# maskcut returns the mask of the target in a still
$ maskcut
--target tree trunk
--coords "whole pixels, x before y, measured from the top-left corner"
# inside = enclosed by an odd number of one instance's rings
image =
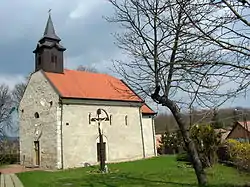
[[[192,160],[193,168],[194,166],[195,171],[198,181],[199,185],[203,186],[207,184],[207,180],[206,175],[201,162],[196,148],[194,143],[190,137],[189,132],[186,128],[185,123],[180,112],[178,108],[174,102],[168,99],[166,105],[171,111],[180,129],[185,145]]]

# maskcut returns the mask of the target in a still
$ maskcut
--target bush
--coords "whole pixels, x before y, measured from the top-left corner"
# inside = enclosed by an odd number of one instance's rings
[[[201,161],[204,167],[210,167],[214,164],[217,163],[217,155],[216,153],[219,146],[220,145],[221,135],[216,133],[211,125],[195,125],[190,128],[191,137],[195,144]]]
[[[1,154],[0,157],[0,165],[7,164],[14,164],[19,162],[19,154]]]
[[[227,146],[228,151],[226,159],[229,161],[233,162],[234,164],[237,168],[245,170],[250,171],[250,144],[248,143],[242,143],[235,140],[229,139],[225,144],[226,148]],[[228,156],[229,158],[229,159],[227,158]]]

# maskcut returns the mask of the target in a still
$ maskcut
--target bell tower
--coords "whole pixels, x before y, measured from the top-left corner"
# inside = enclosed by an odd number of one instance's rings
[[[36,49],[32,52],[35,53],[35,71],[39,71],[41,69],[45,71],[46,72],[63,73],[64,71],[63,53],[66,49],[60,43],[61,39],[57,36],[55,31],[51,17],[51,16],[50,12],[49,15],[45,29],[43,36],[38,42]]]

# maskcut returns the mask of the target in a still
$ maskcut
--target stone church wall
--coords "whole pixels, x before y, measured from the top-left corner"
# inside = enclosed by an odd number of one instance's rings
[[[40,160],[40,164],[41,168],[45,168],[54,169],[57,167],[57,160],[58,155],[57,151],[57,130],[56,126],[57,118],[57,112],[59,97],[55,92],[40,70],[32,75],[23,97],[20,104],[19,108],[20,130],[19,129],[20,137],[20,153],[21,163],[23,163],[27,166],[32,166],[36,165],[36,156],[35,152],[34,141],[39,141],[40,148],[39,152]],[[39,116],[35,115],[36,111]]]
[[[89,117],[95,117],[97,108],[104,108],[111,117],[111,121],[103,122],[102,124],[104,136],[104,140],[106,143],[106,156],[107,162],[116,162],[133,160],[143,158],[143,151],[140,121],[139,106],[110,106],[116,102],[100,102],[99,103],[85,104],[63,104],[63,150],[64,154],[63,157],[64,168],[75,167],[81,167],[85,164],[97,164],[97,143],[99,142],[98,133],[98,127],[96,122],[89,122]]]

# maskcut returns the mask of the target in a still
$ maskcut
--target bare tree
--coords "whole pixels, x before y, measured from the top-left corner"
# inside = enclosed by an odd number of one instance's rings
[[[29,75],[25,77],[24,81],[21,82],[16,84],[13,90],[12,91],[12,95],[13,101],[16,107],[18,107],[21,100],[25,91],[27,85],[30,77],[31,76],[31,72]]]
[[[12,102],[11,93],[8,86],[2,84],[1,86],[0,84],[0,136],[4,136],[7,129],[11,125],[10,122],[11,118],[10,113],[12,106]]]
[[[234,52],[233,55],[230,53],[233,57],[234,61],[245,60],[249,61],[250,55],[250,39],[249,35],[250,29],[250,4],[249,0],[212,0],[208,1],[204,0],[198,2],[204,6],[202,8],[211,7],[214,11],[209,13],[210,14],[202,15],[207,19],[202,22],[198,22],[188,15],[189,13],[186,11],[184,6],[181,6],[182,2],[177,0],[180,5],[190,21],[196,29],[196,31],[210,42],[217,46],[218,48],[222,48],[226,51]],[[213,13],[216,11],[216,14]]]
[[[80,64],[77,68],[78,71],[84,71],[96,73],[99,71],[97,69],[93,67],[89,67],[81,65]]]
[[[111,0],[108,1],[114,6],[115,14],[113,18],[107,18],[108,21],[120,24],[125,29],[120,33],[116,33],[117,45],[126,52],[129,58],[126,62],[118,61],[114,63],[115,70],[122,75],[127,82],[140,94],[144,94],[151,97],[155,102],[168,108],[172,113],[180,129],[186,147],[192,159],[192,162],[200,185],[205,185],[207,182],[206,176],[200,160],[194,143],[191,139],[187,129],[188,125],[181,111],[184,111],[192,106],[207,107],[213,108],[222,104],[248,86],[249,82],[247,81],[249,69],[243,60],[233,61],[232,56],[234,57],[233,50],[225,52],[217,43],[209,39],[209,28],[215,26],[213,22],[207,21],[207,15],[214,15],[219,14],[218,9],[208,4],[210,6],[204,6],[205,1],[201,3],[183,0]],[[201,26],[202,33],[194,24]]]
[[[15,104],[18,106],[23,96],[27,83],[26,82],[22,82],[17,84],[16,84],[12,92],[12,94]]]

